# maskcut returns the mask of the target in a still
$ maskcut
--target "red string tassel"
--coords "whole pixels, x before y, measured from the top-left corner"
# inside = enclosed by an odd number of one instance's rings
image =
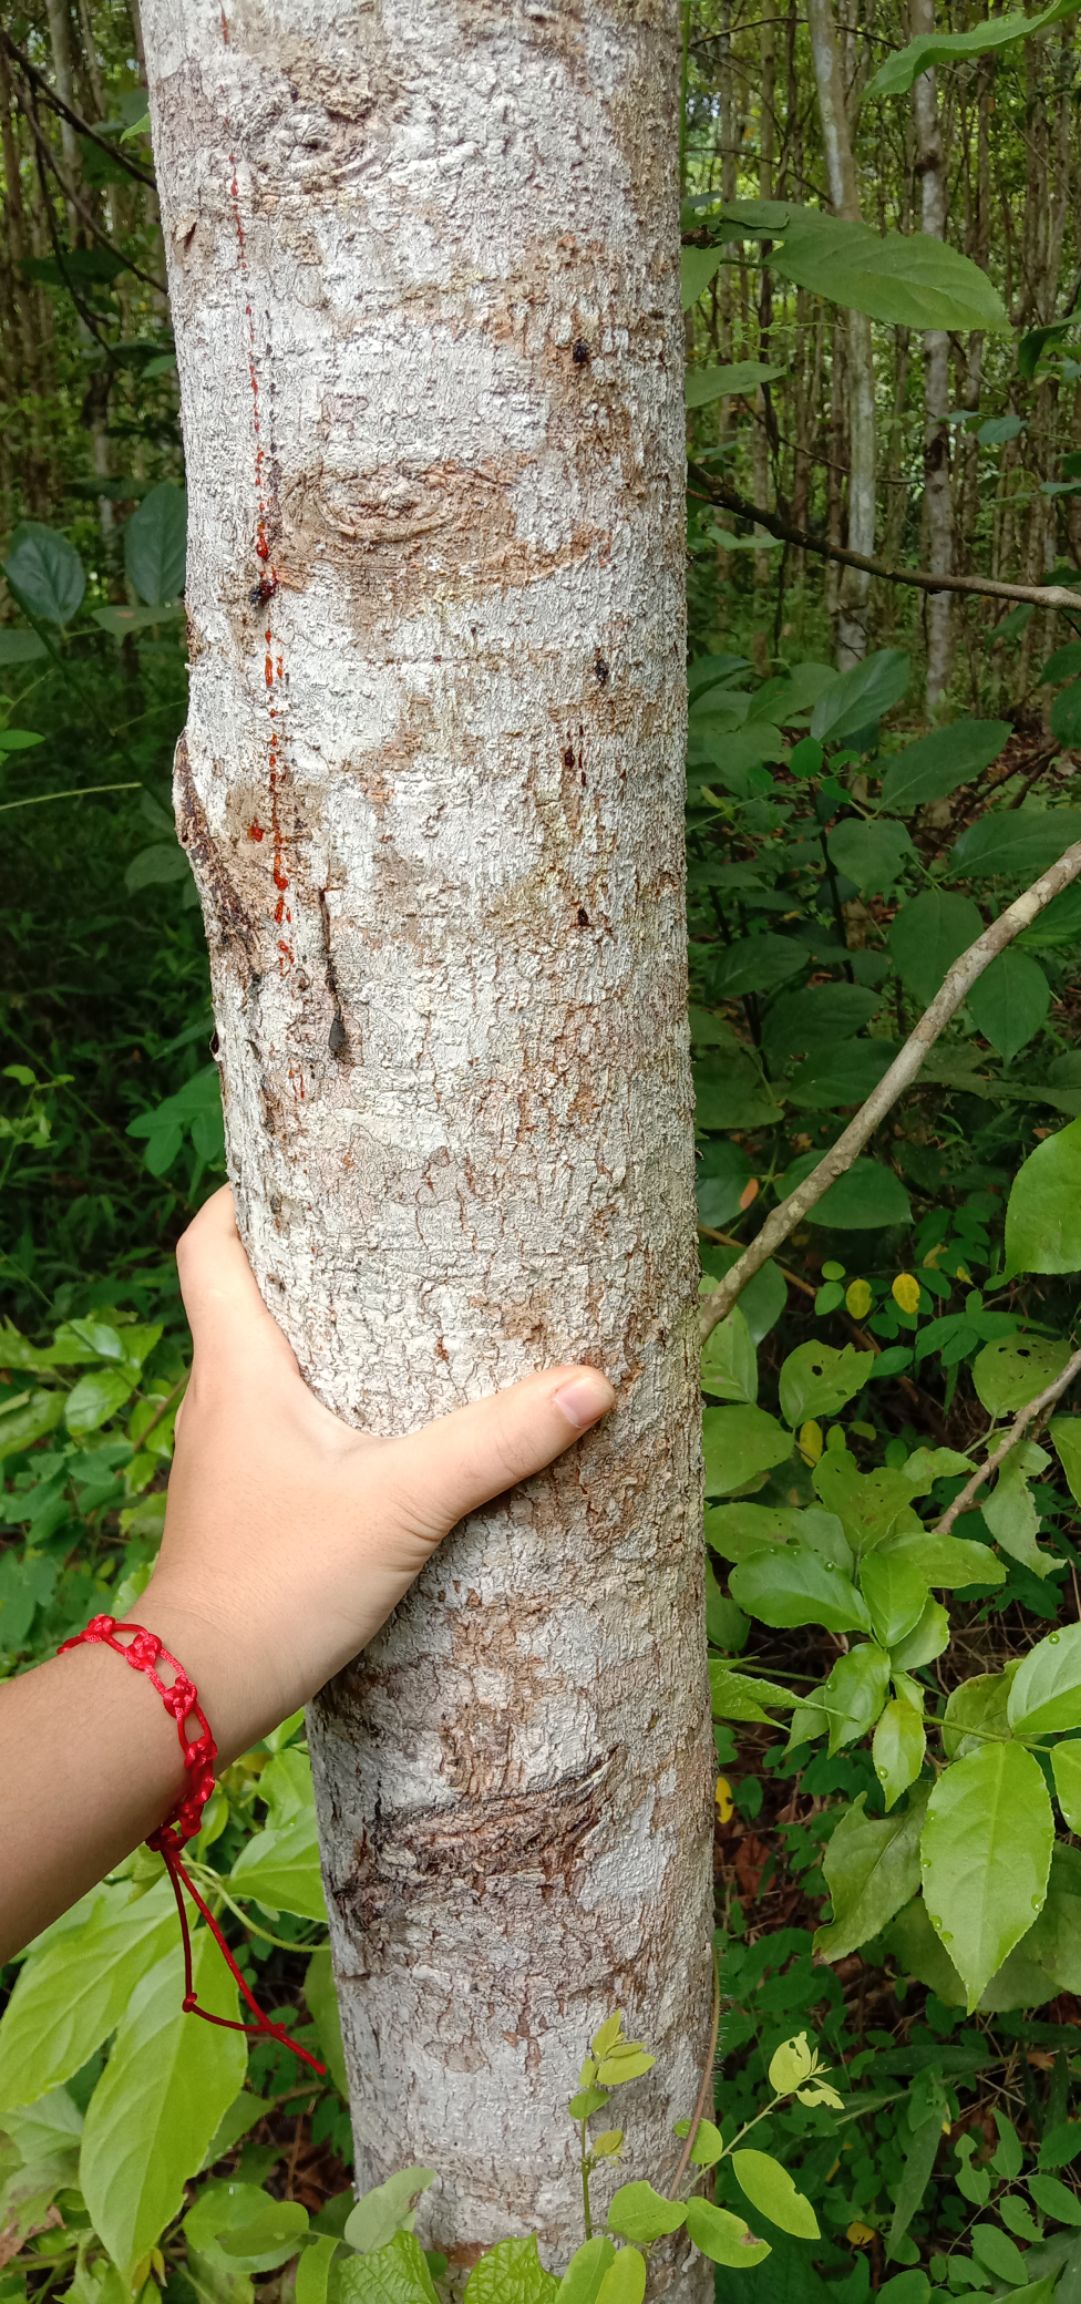
[[[98,1615],[81,1632],[62,1644],[59,1654],[83,1644],[107,1645],[133,1668],[145,1674],[176,1723],[186,1776],[186,1790],[168,1817],[145,1844],[163,1857],[172,1888],[181,1928],[185,1985],[182,2008],[215,2026],[273,2040],[286,2047],[321,2077],[327,2068],[262,2011],[239,1968],[219,1924],[191,1878],[182,1858],[183,1845],[199,1832],[204,1808],[215,1786],[213,1767],[218,1751],[194,1684],[157,1635],[138,1625]],[[185,1890],[212,1933],[224,1961],[253,2015],[253,2021],[220,2017],[200,2005],[195,1992],[191,1934],[185,1902]],[[158,1668],[161,1664],[174,1675],[163,1681]]]

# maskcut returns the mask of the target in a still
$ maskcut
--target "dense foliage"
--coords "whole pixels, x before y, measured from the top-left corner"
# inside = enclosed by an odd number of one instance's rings
[[[1081,1949],[1081,1405],[1072,1393],[1081,1238],[1081,1063],[1074,991],[1081,894],[1077,869],[972,978],[906,1091],[707,1335],[703,1358],[709,1617],[716,1719],[719,2047],[714,2115],[689,2132],[680,2181],[635,2163],[633,2102],[652,2060],[612,2017],[590,2046],[570,2112],[580,2135],[587,2231],[567,2234],[566,2304],[640,2304],[651,2249],[680,2228],[719,2266],[718,2294],[916,2304],[967,2293],[1071,2304],[1081,2295],[1081,2114],[1074,2098]],[[909,20],[885,0],[846,31],[831,24],[705,0],[687,14],[683,163],[690,470],[690,956],[704,1302],[886,1076],[904,1042],[981,930],[1081,839],[1081,565],[1076,278],[1076,63],[1070,5],[990,21],[961,4],[906,57]],[[135,26],[122,4],[16,12],[0,63],[8,333],[0,427],[7,597],[0,629],[7,1054],[0,1117],[5,1194],[0,1667],[20,1671],[98,1609],[135,1611],[157,1544],[186,1351],[170,1247],[223,1165],[202,926],[168,805],[170,752],[184,713],[182,475]],[[194,1851],[196,1875],[264,2002],[330,2063],[325,2084],[299,2075],[285,2052],[183,2018],[172,1906],[156,1860],[140,1853],[9,1969],[0,2037],[0,2304],[56,2295],[109,2304],[164,2283],[176,2304],[249,2304],[256,2290],[310,2304],[436,2297],[410,2218],[431,2171],[410,2169],[356,2207],[302,1720],[226,1771]],[[1074,606],[975,593],[954,601],[948,688],[921,708],[930,599],[911,575],[947,567],[928,503],[944,437],[952,571],[1014,587],[1077,586]],[[870,322],[877,429],[874,551],[901,582],[872,582],[828,553],[851,535],[853,312]],[[831,217],[815,83],[831,28],[844,66],[859,213]],[[547,2304],[557,2288],[529,2241],[513,2241],[475,2272],[475,2304]],[[947,238],[911,239],[929,147],[912,103],[925,64],[935,63]],[[626,2176],[591,2234],[590,2179],[621,2158]],[[948,409],[926,391],[935,334],[947,340]],[[231,1987],[203,1944],[200,1990],[223,2013]],[[612,2088],[627,2088],[626,2132],[608,2125]]]

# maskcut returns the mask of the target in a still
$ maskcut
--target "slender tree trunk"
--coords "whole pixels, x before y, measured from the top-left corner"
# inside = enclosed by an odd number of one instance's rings
[[[925,564],[933,573],[950,574],[953,566],[953,520],[949,421],[950,401],[949,336],[943,329],[924,334],[924,504]],[[922,231],[942,241],[945,237],[946,197],[941,130],[933,70],[919,75],[913,87],[917,174],[920,186]],[[937,712],[948,684],[950,665],[951,594],[930,594],[926,604],[926,708],[931,717]],[[934,0],[910,0],[909,31],[913,39],[933,33],[935,26]]]
[[[873,344],[870,320],[854,311],[847,316],[845,377],[848,447],[848,494],[847,545],[861,554],[873,555],[875,528],[875,405]],[[808,17],[831,204],[837,214],[854,222],[860,219],[859,193],[852,144],[841,43],[830,0],[809,0]],[[867,650],[870,579],[862,571],[847,569],[839,583],[836,628],[837,658],[842,668],[860,659]]]
[[[692,2105],[709,2017],[709,1740],[701,1592],[690,1097],[686,1039],[682,829],[682,353],[677,291],[677,16],[667,1],[298,0],[287,17],[268,0],[146,0],[143,17],[191,487],[191,702],[177,773],[178,819],[204,895],[238,1216],[261,1284],[322,1398],[359,1424],[392,1433],[554,1357],[597,1357],[621,1389],[617,1415],[572,1458],[457,1532],[377,1644],[314,1707],[310,1727],[361,2183],[418,2159],[441,2171],[424,2229],[460,2262],[508,2228],[531,2228],[564,2258],[577,2233],[575,2142],[565,2109],[588,2033],[617,2004],[658,2052],[657,2070],[623,2099],[634,2174],[671,2174],[673,2118]]]

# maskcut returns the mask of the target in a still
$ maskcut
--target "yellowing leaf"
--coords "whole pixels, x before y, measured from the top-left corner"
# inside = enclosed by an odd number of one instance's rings
[[[902,1272],[895,1277],[891,1286],[891,1294],[899,1309],[909,1314],[918,1313],[921,1297],[920,1283],[915,1275],[909,1272]]]
[[[734,1813],[734,1808],[729,1781],[721,1774],[716,1780],[715,1791],[715,1803],[718,1822],[723,1826],[730,1822]]]
[[[769,2063],[768,2074],[770,2086],[778,2096],[788,2094],[811,2077],[815,2062],[814,2054],[809,2045],[807,2033],[801,2032],[778,2047]]]
[[[865,1279],[857,1278],[848,1285],[845,1294],[846,1309],[853,1318],[861,1320],[870,1312],[873,1301],[873,1294],[869,1284]]]
[[[824,1442],[822,1428],[818,1420],[808,1419],[801,1426],[798,1433],[798,1446],[806,1462],[810,1465],[817,1463],[823,1452]]]
[[[846,2232],[846,2238],[853,2247],[863,2247],[868,2245],[874,2240],[875,2236],[874,2230],[857,2219],[851,2223]]]

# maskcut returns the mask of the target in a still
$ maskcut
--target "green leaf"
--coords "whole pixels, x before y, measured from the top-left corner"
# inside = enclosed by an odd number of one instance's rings
[[[182,2206],[185,2182],[200,2169],[207,2148],[230,2104],[243,2086],[249,2046],[243,2034],[195,2020],[183,2010],[180,1952],[178,1944],[131,1992],[105,2072],[95,2088],[86,2114],[80,2158],[80,2183],[93,2228],[126,2281]],[[216,2014],[237,2017],[237,1993],[212,1936],[200,1930],[194,1945],[195,1984],[200,2000]]]
[[[984,923],[976,905],[968,896],[956,896],[936,888],[926,890],[896,913],[888,933],[890,951],[905,988],[925,1007],[939,990],[951,965],[981,933]]]
[[[0,667],[41,660],[48,653],[44,642],[37,633],[30,629],[16,626],[0,626]]]
[[[881,806],[902,815],[950,794],[982,773],[999,756],[1012,731],[1009,723],[998,720],[983,721],[964,719],[935,730],[884,763]]]
[[[1008,1702],[1014,1668],[1009,1671],[975,1675],[954,1688],[947,1699],[943,1725],[943,1746],[947,1759],[951,1760],[981,1748],[985,1739],[1008,1740],[1010,1733]]]
[[[793,1538],[805,1542],[831,1566],[850,1572],[854,1559],[839,1519],[834,1514],[810,1508],[803,1510],[781,1506],[761,1505],[744,1499],[738,1503],[711,1507],[705,1514],[705,1542],[733,1564],[745,1561],[773,1545],[789,1544]]]
[[[313,1810],[299,1813],[281,1828],[270,1827],[244,1843],[229,1875],[229,1885],[235,1894],[254,1897],[267,1909],[321,1921],[326,1920],[326,1908]]]
[[[875,1730],[872,1752],[876,1775],[882,1786],[887,1813],[895,1806],[897,1801],[919,1776],[926,1749],[926,1735],[922,1718],[913,1705],[905,1701],[895,1699],[886,1705]]]
[[[1015,1735],[1029,1737],[1081,1729],[1081,1623],[1074,1622],[1045,1636],[1022,1660],[1010,1683],[1007,1708],[1009,1723]]]
[[[1048,1427],[1049,1436],[1058,1455],[1069,1490],[1075,1501],[1081,1502],[1081,1417],[1056,1417]]]
[[[863,893],[886,892],[893,888],[916,855],[906,827],[895,820],[882,817],[867,821],[851,816],[836,824],[828,834],[827,845],[830,858],[835,867]]]
[[[1005,1233],[1006,1266],[1009,1273],[1060,1273],[1081,1270],[1081,1118],[1037,1145],[1018,1171],[1008,1198]]]
[[[865,98],[905,94],[923,72],[949,61],[965,59],[1010,46],[1073,14],[1080,0],[1052,0],[1052,4],[1031,17],[1019,12],[987,20],[966,31],[921,34],[886,59],[868,83]]]
[[[730,364],[689,370],[686,377],[685,398],[687,410],[694,410],[723,398],[753,394],[761,386],[781,379],[787,373],[783,367],[750,360]]]
[[[603,2087],[617,2086],[641,2077],[654,2067],[656,2058],[638,2042],[621,2042],[600,2061],[597,2077]]]
[[[690,2165],[698,2167],[714,2167],[723,2158],[725,2149],[722,2133],[715,2123],[707,2118],[701,2117],[696,2128],[690,2156]],[[677,2127],[677,2135],[689,2130],[689,2123],[680,2123]]]
[[[130,582],[142,601],[154,608],[174,601],[184,592],[187,506],[185,490],[172,482],[164,481],[150,489],[124,527],[125,568]]]
[[[1038,1509],[1029,1484],[1030,1477],[1039,1474],[1051,1460],[1043,1447],[1022,1441],[1010,1452],[997,1476],[992,1493],[982,1503],[983,1516],[988,1529],[1005,1551],[1043,1580],[1060,1564],[1052,1553],[1042,1551],[1036,1541],[1041,1523]]]
[[[789,222],[768,257],[769,265],[797,284],[890,325],[927,330],[1008,332],[1010,322],[997,291],[981,269],[938,238],[920,233],[880,235],[864,224],[840,219],[820,210],[793,208]],[[730,216],[744,204],[729,203],[725,213]]]
[[[948,1646],[950,1634],[949,1618],[943,1606],[932,1599],[927,1602],[914,1629],[892,1649],[891,1660],[895,1670],[911,1673],[936,1660]],[[881,1632],[876,1624],[876,1635],[881,1638]]]
[[[342,2238],[359,2253],[374,2252],[386,2246],[411,2213],[420,2197],[437,2180],[436,2172],[421,2165],[410,2165],[396,2172],[384,2182],[359,2198],[343,2227]]]
[[[635,2181],[620,2187],[609,2202],[608,2223],[611,2231],[633,2242],[646,2245],[682,2227],[686,2214],[686,2203],[662,2197],[648,2181]]]
[[[1026,2179],[1028,2190],[1041,2211],[1056,2220],[1074,2227],[1081,2225],[1081,2200],[1075,2192],[1057,2178],[1049,2174],[1036,2173]]]
[[[35,1388],[27,1392],[20,1392],[0,1408],[0,1462],[32,1445],[58,1426],[64,1419],[66,1399],[63,1391]]]
[[[906,1807],[878,1820],[864,1815],[866,1794],[861,1793],[843,1813],[823,1856],[823,1871],[833,1904],[833,1920],[815,1933],[814,1951],[825,1960],[838,1961],[876,1935],[917,1891],[920,1883],[919,1838],[926,1806],[926,1788],[917,1785]]]
[[[559,2285],[558,2304],[595,2304],[603,2276],[615,2259],[616,2251],[607,2235],[597,2234],[581,2245],[572,2257]]]
[[[921,1619],[929,1598],[929,1581],[916,1562],[885,1547],[866,1555],[861,1567],[860,1586],[869,1610],[876,1639],[893,1653],[914,1630]]]
[[[693,2245],[712,2262],[734,2269],[745,2270],[763,2261],[770,2252],[770,2244],[753,2236],[741,2218],[707,2200],[694,2195],[687,2204],[686,2227]]]
[[[97,1430],[123,1407],[135,1389],[139,1379],[139,1369],[122,1365],[90,1370],[79,1380],[67,1397],[65,1418],[68,1430],[76,1437],[83,1437]]]
[[[39,747],[46,740],[41,734],[12,727],[0,728],[0,754],[15,753]]]
[[[998,1419],[1028,1404],[1060,1374],[1070,1355],[1069,1345],[1065,1341],[1021,1334],[996,1339],[983,1347],[972,1364],[972,1377],[977,1396],[990,1415]]]
[[[343,2256],[336,2268],[338,2304],[439,2304],[439,2299],[421,2246],[413,2233],[399,2230],[384,2247],[369,2253]],[[481,2257],[467,2283],[465,2293],[469,2294],[486,2259]],[[483,2295],[483,2286],[475,2295]]]
[[[833,1631],[870,1630],[868,1610],[851,1580],[808,1545],[794,1540],[783,1547],[763,1551],[733,1568],[729,1581],[730,1592],[741,1608],[772,1628],[795,1628],[814,1623]]]
[[[1050,1756],[1056,1794],[1061,1812],[1069,1830],[1076,1834],[1081,1832],[1081,1740],[1074,1739],[1061,1742],[1052,1747]]]
[[[876,1038],[864,1041],[857,1040],[813,1053],[800,1065],[787,1084],[786,1099],[791,1105],[812,1110],[832,1110],[862,1103],[879,1083],[898,1052],[896,1043]]]
[[[143,1896],[133,1896],[128,1882],[101,1890],[83,1920],[52,1930],[33,1947],[18,1975],[0,2026],[0,2112],[31,2102],[79,2072],[119,2023],[137,1986],[173,1944],[176,1925],[175,1909],[169,1885],[162,1879]]]
[[[838,678],[819,699],[813,710],[810,732],[817,740],[838,743],[843,739],[863,734],[905,695],[911,676],[910,658],[902,650],[886,649],[872,652]]]
[[[696,1197],[700,1224],[712,1227],[724,1226],[739,1213],[743,1195],[752,1173],[751,1164],[741,1146],[726,1140],[707,1142],[702,1148],[696,1169]]]
[[[93,622],[115,640],[120,641],[137,632],[171,623],[180,625],[183,613],[182,605],[176,601],[159,606],[120,604],[111,604],[90,610]]]
[[[703,1416],[703,1443],[705,1466],[705,1493],[710,1497],[727,1495],[742,1489],[791,1456],[793,1447],[791,1435],[783,1430],[777,1419],[752,1404],[707,1409]]]
[[[299,2202],[279,2201],[255,2184],[226,2181],[204,2184],[184,2221],[184,2232],[191,2245],[204,2255],[219,2247],[235,2270],[264,2272],[275,2269],[297,2255],[309,2224],[308,2212]]]
[[[697,1127],[706,1131],[744,1130],[770,1125],[780,1118],[780,1109],[773,1092],[754,1059],[741,1050],[713,1060],[700,1061],[693,1067],[696,1102],[695,1118]]]
[[[999,809],[981,816],[964,831],[951,851],[950,870],[954,877],[1002,876],[1029,881],[1040,875],[1081,837],[1081,809],[1042,810],[1035,808]]]
[[[812,2205],[796,2187],[786,2169],[771,2155],[755,2149],[743,2148],[731,2152],[730,2163],[742,2191],[753,2207],[782,2230],[797,2238],[814,2239],[820,2236],[819,2224]]]
[[[332,2235],[320,2234],[312,2237],[298,2259],[294,2284],[294,2304],[329,2304],[331,2275],[339,2243]]]
[[[1073,748],[1081,744],[1081,680],[1062,689],[1052,700],[1049,715],[1051,733],[1062,747]]]
[[[331,2079],[343,2098],[349,2097],[337,1996],[335,1991],[329,1947],[323,1945],[312,1953],[305,1975],[304,1995],[315,2026],[320,2055],[328,2065]]]
[[[790,1426],[797,1427],[805,1421],[835,1414],[862,1390],[873,1368],[875,1355],[870,1351],[861,1351],[850,1345],[838,1348],[811,1340],[796,1347],[783,1363],[780,1374],[779,1391],[782,1416]]]
[[[139,850],[125,869],[124,882],[128,893],[136,893],[144,887],[177,883],[188,880],[190,869],[185,852],[177,842],[162,842]]]
[[[682,250],[681,265],[681,301],[684,312],[690,310],[709,286],[724,257],[724,245],[702,247],[686,247]]]
[[[841,1230],[869,1230],[910,1223],[912,1211],[906,1190],[894,1172],[871,1158],[860,1158],[827,1191],[817,1205],[808,1212],[805,1222]],[[781,1189],[783,1197],[794,1191],[823,1157],[819,1151],[811,1151],[793,1162],[783,1178]]]
[[[745,1316],[737,1304],[728,1316],[712,1329],[703,1349],[700,1387],[709,1397],[728,1402],[754,1404],[757,1398],[758,1378],[756,1348]]]
[[[41,523],[27,520],[14,529],[4,569],[10,588],[25,612],[59,628],[66,626],[78,611],[84,597],[86,580],[82,561],[67,538]]]
[[[737,939],[723,950],[713,969],[712,980],[717,998],[725,1000],[741,997],[749,992],[768,993],[807,967],[808,947],[796,938],[767,932],[761,932]]]
[[[630,2246],[623,2246],[604,2272],[596,2294],[596,2304],[641,2304],[645,2291],[647,2271],[645,2259],[638,2250]]]
[[[928,1530],[902,1528],[886,1539],[882,1550],[900,1561],[909,1563],[920,1573],[929,1587],[948,1590],[962,1590],[977,1583],[996,1586],[1005,1581],[1006,1572],[1002,1564],[986,1546]]]
[[[989,1744],[948,1766],[932,1789],[922,1841],[924,1895],[932,1925],[965,1983],[969,2014],[975,2009],[986,1985],[1032,1924],[1045,1899],[1055,1827],[1046,1786],[1038,1762],[1017,1744]]]
[[[1014,945],[997,955],[972,986],[968,996],[968,1009],[978,1030],[1009,1063],[1045,1024],[1051,1001],[1051,991],[1047,977],[1037,961]]]
[[[772,1709],[791,1709],[796,1700],[792,1692],[778,1684],[739,1672],[719,1661],[710,1661],[711,1694],[713,1717],[722,1720],[769,1723]]]
[[[814,1701],[827,1716],[829,1723],[829,1750],[830,1756],[868,1731],[877,1719],[887,1696],[890,1672],[889,1656],[875,1644],[858,1644],[837,1660],[823,1686],[815,1695]]]
[[[880,994],[865,987],[832,981],[785,994],[771,1004],[763,1023],[763,1037],[771,1063],[780,1064],[797,1054],[815,1050],[829,1051],[852,1038],[873,1016],[880,1003]]]

